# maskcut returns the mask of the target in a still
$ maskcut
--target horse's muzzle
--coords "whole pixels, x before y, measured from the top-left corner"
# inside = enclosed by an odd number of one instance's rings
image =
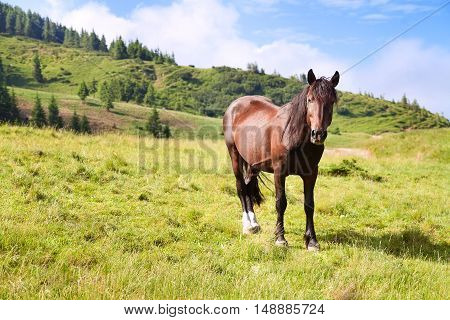
[[[320,145],[324,143],[324,142],[327,137],[327,131],[325,130],[316,130],[314,128],[311,132],[311,142],[314,144]]]

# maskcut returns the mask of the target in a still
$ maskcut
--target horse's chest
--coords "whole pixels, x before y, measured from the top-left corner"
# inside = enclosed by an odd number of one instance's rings
[[[289,153],[286,162],[288,166],[288,170],[289,174],[306,175],[310,175],[313,171],[313,169],[317,167],[321,159],[324,149],[324,145],[315,145],[308,143],[304,145]]]

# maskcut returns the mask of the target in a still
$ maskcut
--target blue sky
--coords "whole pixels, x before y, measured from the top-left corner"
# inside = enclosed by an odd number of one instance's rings
[[[442,0],[423,1],[419,0],[321,0],[317,1],[275,0],[132,0],[122,1],[42,0],[47,3],[44,7],[41,2],[21,0],[8,2],[50,16],[55,20],[79,28],[93,28],[106,35],[109,40],[120,34],[129,39],[138,37],[150,47],[159,47],[163,50],[174,52],[179,63],[207,67],[214,65],[226,65],[245,67],[247,62],[256,61],[269,72],[277,71],[286,76],[314,69],[317,75],[331,76],[334,70],[344,70],[446,2]],[[343,76],[340,88],[354,92],[367,91],[392,99],[399,99],[403,93],[433,111],[450,115],[450,3],[440,11]]]

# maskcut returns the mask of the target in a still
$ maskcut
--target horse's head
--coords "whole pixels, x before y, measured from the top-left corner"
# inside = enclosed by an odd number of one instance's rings
[[[337,70],[330,80],[323,77],[317,80],[311,68],[307,77],[309,85],[307,89],[306,100],[307,98],[306,107],[306,118],[308,126],[311,128],[311,134],[310,139],[313,144],[323,144],[327,136],[327,127],[332,123],[333,106],[337,101],[337,96],[335,88],[339,82],[339,74]]]

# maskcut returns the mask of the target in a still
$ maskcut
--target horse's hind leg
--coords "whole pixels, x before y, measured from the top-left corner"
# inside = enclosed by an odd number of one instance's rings
[[[256,175],[251,178],[251,179],[249,183],[245,186],[246,188],[245,198],[246,206],[248,217],[249,218],[252,230],[252,233],[256,233],[260,231],[262,229],[257,221],[253,206],[254,204],[254,200],[255,196],[260,198],[257,201],[261,202],[260,193],[258,185],[258,179],[257,175]]]
[[[243,234],[251,234],[256,233],[260,231],[260,227],[256,220],[253,208],[253,202],[251,196],[249,193],[250,189],[249,185],[253,186],[252,179],[248,185],[245,182],[242,170],[247,164],[243,158],[242,158],[234,145],[228,147],[232,164],[233,171],[235,175],[236,181],[236,185],[237,193],[240,199],[242,207],[242,216]]]

